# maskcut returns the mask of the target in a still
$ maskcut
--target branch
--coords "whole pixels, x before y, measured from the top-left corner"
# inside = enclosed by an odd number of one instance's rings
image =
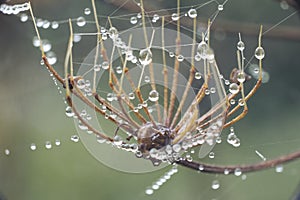
[[[274,159],[254,164],[246,165],[230,165],[226,166],[207,164],[203,163],[191,162],[184,160],[176,161],[176,163],[183,166],[188,168],[206,173],[223,174],[225,172],[229,174],[234,174],[237,169],[241,171],[242,173],[249,172],[254,172],[267,169],[296,160],[296,159],[300,158],[300,150],[295,152],[294,152]]]

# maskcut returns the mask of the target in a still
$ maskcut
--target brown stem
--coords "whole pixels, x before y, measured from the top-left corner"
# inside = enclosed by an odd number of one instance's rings
[[[200,171],[205,173],[224,174],[234,174],[237,169],[241,171],[242,173],[249,172],[254,172],[267,169],[296,160],[296,159],[300,158],[300,150],[295,152],[294,152],[274,159],[257,163],[256,164],[244,165],[231,165],[225,166],[208,164],[204,163],[190,162],[186,160],[180,160],[175,162],[178,164],[187,167],[194,170]]]

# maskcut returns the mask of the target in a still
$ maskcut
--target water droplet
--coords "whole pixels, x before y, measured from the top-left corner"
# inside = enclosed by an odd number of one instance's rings
[[[72,108],[69,106],[67,106],[65,112],[68,118],[69,117],[73,117],[74,115]]]
[[[197,13],[196,9],[193,9],[193,8],[189,10],[188,13],[189,17],[192,18],[196,18],[197,17]]]
[[[102,64],[102,68],[105,70],[107,70],[109,67],[109,63],[106,61],[105,60]]]
[[[238,101],[239,106],[244,106],[245,104],[244,100],[240,98]]]
[[[34,151],[37,149],[36,144],[32,143],[30,146],[30,148],[33,152]]]
[[[84,17],[80,16],[81,17],[78,17],[76,22],[79,27],[82,27],[86,25],[86,21]]]
[[[196,72],[195,75],[195,79],[197,79],[198,80],[202,78],[201,73],[200,72]]]
[[[255,51],[255,57],[259,60],[263,59],[265,55],[264,49],[261,47],[257,47]]]
[[[181,62],[184,60],[184,56],[182,55],[178,55],[177,58],[178,61]]]
[[[139,54],[139,60],[141,64],[145,66],[146,65],[150,64],[152,61],[152,53],[150,49],[148,48],[141,50]]]
[[[177,21],[179,18],[178,14],[177,13],[173,13],[171,17],[171,18],[173,21]]]
[[[210,88],[210,93],[213,94],[216,92],[216,88],[215,87],[211,87],[213,88]]]
[[[113,143],[118,146],[122,144],[123,142],[121,137],[117,135],[114,137],[114,139]]]
[[[84,11],[85,16],[86,15],[90,15],[91,13],[91,12],[90,8],[85,8]]]
[[[231,105],[234,105],[236,101],[234,100],[236,99],[231,99],[230,102]]]
[[[224,170],[224,175],[227,175],[231,172],[227,169]]]
[[[213,62],[215,57],[214,52],[211,48],[208,48],[206,52],[206,58],[211,64]]]
[[[209,154],[209,158],[211,158],[211,159],[215,158],[215,153],[214,152],[210,152]]]
[[[60,146],[61,145],[61,141],[58,139],[55,140],[55,145],[58,146]]]
[[[134,16],[130,18],[130,23],[132,24],[136,24],[138,20],[136,16]]]
[[[129,95],[129,99],[131,100],[135,99],[135,97],[134,93],[130,92],[132,93],[127,94]]]
[[[85,82],[85,80],[84,79],[80,79],[78,80],[77,81],[77,87],[80,89],[84,89],[86,85]]]
[[[121,74],[123,71],[122,67],[121,66],[117,66],[116,71],[117,74]]]
[[[237,147],[239,147],[241,145],[240,140],[239,138],[236,138],[232,144],[232,146]]]
[[[212,187],[211,185],[212,189],[214,189],[215,190],[219,188],[220,186],[220,184],[218,180],[214,180],[212,183]]]
[[[152,188],[147,188],[145,191],[146,194],[148,195],[152,195],[154,192]]]
[[[59,23],[57,21],[53,21],[51,24],[51,28],[53,29],[57,29],[59,27]]]
[[[56,64],[57,60],[56,54],[54,52],[50,51],[46,53],[46,56],[50,65],[52,65]]]
[[[11,153],[9,149],[5,149],[4,152],[6,156],[9,156],[10,154]]]
[[[42,43],[44,52],[46,52],[50,51],[52,47],[51,43],[47,40],[46,39],[41,41],[43,42]]]
[[[137,18],[140,18],[138,19],[142,18],[142,14],[140,13],[138,13],[137,16]]]
[[[227,141],[229,144],[233,144],[237,138],[238,137],[234,134],[236,133],[231,132],[227,137]]]
[[[229,87],[229,92],[233,94],[237,94],[239,91],[239,85],[236,83],[231,83]]]
[[[72,135],[70,139],[72,139],[70,140],[76,143],[79,142],[79,136],[77,135]]]
[[[243,51],[245,49],[245,45],[244,42],[240,41],[237,43],[237,48],[239,51]]]
[[[94,71],[96,72],[100,71],[101,67],[101,65],[97,64],[94,66]]]
[[[74,34],[73,40],[76,44],[77,43],[82,40],[80,39],[82,38],[81,35],[77,34]]]
[[[204,166],[203,165],[199,165],[198,169],[200,170],[198,171],[203,171],[204,170]]]
[[[150,83],[150,77],[149,76],[145,76],[144,79],[144,80],[146,83]]]
[[[219,11],[223,11],[224,7],[221,3],[219,6],[218,4],[218,9]]]
[[[51,24],[48,20],[44,20],[42,28],[43,26],[44,29],[48,29],[49,28]]]
[[[22,13],[20,16],[20,21],[22,22],[26,22],[28,19],[28,15],[26,13]]]
[[[217,137],[216,139],[216,143],[218,143],[218,144],[222,143],[222,138],[221,137]]]
[[[202,41],[201,41],[198,46],[197,49],[197,53],[200,57],[202,59],[206,59],[207,55],[207,51],[209,47],[208,46],[206,42]]]
[[[114,94],[113,93],[109,93],[108,92],[107,97],[106,99],[110,102],[112,102],[114,99]]]
[[[159,93],[155,90],[151,90],[149,93],[149,97],[148,97],[150,101],[154,102],[158,101],[159,97]]]
[[[287,1],[283,0],[284,1],[280,1],[280,7],[284,10],[288,10],[289,8],[289,3],[288,5]]]
[[[237,76],[237,80],[239,83],[243,83],[246,79],[245,74],[243,72],[239,72]]]
[[[242,173],[242,172],[240,168],[236,168],[234,171],[234,175],[236,176],[240,176]]]
[[[51,149],[52,147],[52,145],[50,141],[46,141],[45,144],[45,148],[47,149]]]
[[[35,47],[39,47],[40,45],[40,41],[37,36],[34,36],[32,41],[33,43],[34,48]]]
[[[282,173],[284,168],[283,165],[279,164],[281,165],[277,165],[275,168],[275,171],[278,173]]]
[[[115,27],[111,27],[108,32],[110,38],[112,39],[116,39],[119,35],[118,31]]]

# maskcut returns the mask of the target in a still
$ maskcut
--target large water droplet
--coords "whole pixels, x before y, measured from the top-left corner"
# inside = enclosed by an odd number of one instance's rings
[[[136,24],[138,20],[136,16],[134,16],[130,18],[130,23],[132,24]]]
[[[159,97],[159,93],[155,90],[151,90],[149,93],[149,97],[148,97],[150,101],[154,102],[158,101]]]
[[[73,117],[74,115],[72,108],[69,106],[67,106],[65,112],[68,117]]]
[[[102,68],[105,70],[107,70],[109,67],[109,63],[106,61],[105,60],[102,64]]]
[[[84,11],[85,16],[86,15],[90,15],[91,13],[91,12],[90,8],[85,8]]]
[[[70,140],[76,143],[79,142],[79,136],[77,135],[72,135],[70,139],[72,139]]]
[[[196,18],[197,17],[197,13],[196,9],[193,9],[193,8],[189,10],[188,13],[189,17],[192,18]]]
[[[45,144],[45,148],[47,149],[51,149],[52,147],[52,145],[50,141],[46,141]]]
[[[202,41],[201,41],[198,46],[197,49],[197,53],[200,57],[202,59],[206,59],[207,55],[207,51],[209,47],[208,46],[206,42]]]
[[[211,185],[212,189],[214,189],[215,190],[219,188],[220,186],[220,184],[218,180],[214,180],[212,183],[212,187]]]
[[[151,63],[152,61],[152,53],[150,49],[148,48],[141,50],[139,54],[139,60],[142,65],[147,65]]]
[[[234,175],[236,176],[240,176],[242,173],[242,172],[240,168],[236,168],[234,171]]]
[[[111,27],[108,32],[110,38],[112,39],[116,39],[119,35],[118,31],[115,27]]]
[[[265,55],[264,49],[261,47],[257,47],[255,51],[255,57],[259,60],[263,59]]]
[[[195,79],[197,79],[198,80],[202,78],[201,73],[200,72],[196,72],[195,75]]]
[[[237,94],[239,91],[239,87],[237,83],[231,83],[229,87],[229,92],[233,94]]]
[[[28,15],[26,13],[22,13],[20,16],[20,21],[22,22],[26,22],[28,19]]]
[[[224,7],[221,3],[219,6],[218,4],[218,9],[219,11],[223,11]]]
[[[52,65],[56,64],[57,60],[56,54],[54,52],[50,51],[46,53],[46,56],[50,65]]]
[[[37,149],[36,144],[32,143],[30,146],[30,148],[33,152],[34,151]]]
[[[173,21],[177,21],[179,18],[178,14],[177,13],[173,13],[171,17],[171,18]]]
[[[245,48],[244,42],[240,41],[237,43],[237,48],[239,51],[243,51]]]
[[[152,188],[147,188],[145,191],[146,194],[148,195],[152,195],[154,192]]]
[[[51,28],[53,29],[57,29],[59,27],[59,23],[57,21],[53,21],[51,24]]]
[[[279,164],[281,165],[277,165],[275,168],[275,170],[278,174],[279,173],[283,172],[283,168],[284,170],[283,165]]]
[[[77,18],[76,22],[79,27],[82,27],[86,25],[86,21],[84,17],[81,16]]]

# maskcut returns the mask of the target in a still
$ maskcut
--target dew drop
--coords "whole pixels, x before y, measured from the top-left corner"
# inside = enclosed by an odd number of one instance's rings
[[[243,51],[245,49],[245,45],[244,42],[240,41],[237,43],[237,48],[239,51]]]
[[[155,90],[151,90],[149,93],[149,97],[148,97],[150,101],[154,102],[158,101],[159,97],[159,93]]]
[[[231,105],[234,105],[236,103],[235,99],[231,99],[230,102]]]
[[[239,87],[237,83],[231,83],[229,87],[229,92],[233,94],[237,94],[239,91]]]
[[[111,27],[108,32],[109,36],[111,39],[115,39],[118,38],[119,34],[117,29],[115,27]]]
[[[107,70],[109,67],[109,63],[106,61],[105,60],[102,64],[102,68],[105,70]]]
[[[70,140],[76,143],[79,142],[79,136],[77,135],[72,135],[70,139],[72,139]]]
[[[4,152],[6,156],[9,156],[10,154],[11,153],[9,149],[5,149]]]
[[[227,175],[231,172],[227,169],[224,170],[224,175]]]
[[[68,118],[69,117],[73,117],[74,115],[72,108],[69,106],[67,106],[65,112]]]
[[[146,83],[150,83],[150,77],[149,76],[145,76],[144,79],[144,80]]]
[[[146,65],[150,64],[152,61],[152,53],[150,49],[148,48],[141,50],[139,54],[139,60],[141,64],[145,66]]]
[[[220,186],[220,184],[218,180],[214,180],[212,183],[212,187],[211,185],[212,189],[214,189],[215,190],[219,188]]]
[[[46,53],[46,56],[50,65],[52,65],[56,64],[57,60],[56,54],[54,52],[50,51]]]
[[[148,195],[152,195],[154,192],[152,188],[147,188],[145,191],[146,194]]]
[[[153,21],[156,21],[160,19],[158,18],[160,18],[158,14],[154,14],[153,17]]]
[[[243,99],[239,99],[238,102],[239,106],[244,106],[245,104],[245,103]]]
[[[215,153],[214,152],[210,152],[209,154],[209,158],[211,158],[211,159],[215,158]]]
[[[96,137],[97,142],[101,144],[107,142],[105,141],[107,140],[102,137],[98,135]]]
[[[123,71],[121,66],[117,66],[116,71],[117,74],[121,74]]]
[[[234,171],[234,175],[236,176],[240,176],[242,173],[242,172],[240,168],[236,168]]]
[[[188,13],[189,17],[192,18],[196,18],[197,17],[197,13],[196,9],[193,9],[193,8],[189,10]]]
[[[237,80],[239,83],[243,83],[246,79],[245,74],[243,72],[239,72],[237,76]]]
[[[82,40],[80,39],[82,38],[81,35],[77,34],[74,34],[73,40],[76,44],[77,43]]]
[[[264,49],[261,47],[257,47],[255,51],[255,57],[259,60],[263,59],[265,55]]]
[[[28,19],[28,15],[24,13],[23,12],[20,16],[20,21],[22,22],[26,22]]]
[[[34,151],[37,149],[36,144],[32,143],[30,146],[30,148],[33,152]]]
[[[275,167],[275,171],[278,173],[282,173],[284,168],[283,165],[278,165]]]
[[[130,18],[130,23],[132,24],[136,24],[138,20],[136,16],[134,16]]]
[[[218,4],[218,9],[219,11],[223,11],[224,7],[221,3],[219,6]]]
[[[82,27],[86,25],[86,21],[84,17],[80,16],[81,17],[78,17],[76,21],[77,25],[77,26]]]
[[[101,65],[97,64],[93,67],[93,68],[95,72],[96,72],[100,71],[101,67]]]
[[[43,42],[42,43],[44,52],[46,52],[50,51],[52,47],[51,43],[47,40],[46,39],[41,41]]]
[[[55,140],[55,145],[58,146],[60,146],[61,145],[61,141],[58,139]]]
[[[195,75],[195,79],[200,80],[202,77],[200,72],[196,72]]]
[[[208,46],[206,42],[202,41],[201,41],[198,46],[197,49],[197,53],[200,57],[202,59],[206,59],[207,55],[207,51],[209,47]]]
[[[173,13],[171,17],[171,18],[173,21],[177,21],[179,18],[178,14],[177,13]]]
[[[34,47],[39,47],[40,45],[40,41],[37,36],[34,36],[32,42]]]
[[[90,15],[91,13],[91,12],[90,8],[85,8],[84,11],[85,16],[86,15]]]
[[[130,92],[132,93],[127,94],[129,95],[129,99],[131,100],[135,99],[135,97],[134,93]]]
[[[43,26],[44,29],[48,29],[49,28],[51,24],[48,20],[44,20],[42,28]]]
[[[84,89],[86,85],[85,82],[85,80],[83,79],[79,79],[77,82],[77,87],[80,89]]]
[[[178,55],[177,59],[180,63],[181,62],[184,60],[184,56],[182,55]]]
[[[204,166],[203,165],[199,165],[198,169],[200,170],[198,171],[203,171],[204,170]]]
[[[56,29],[59,27],[59,23],[57,21],[53,21],[51,24],[51,28],[55,30]]]
[[[47,149],[51,149],[52,147],[52,145],[50,141],[46,141],[45,144],[45,148]]]

